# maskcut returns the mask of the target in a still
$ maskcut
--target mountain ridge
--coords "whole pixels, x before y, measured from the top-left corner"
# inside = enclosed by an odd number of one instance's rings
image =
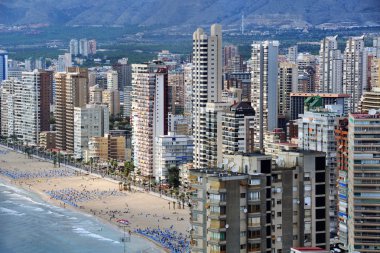
[[[259,25],[287,25],[294,26],[317,25],[325,23],[339,23],[346,22],[362,26],[369,25],[380,25],[380,0],[321,0],[317,1],[313,0],[201,0],[180,1],[176,0],[80,0],[14,0],[0,2],[0,23],[9,25],[16,24],[47,23],[52,25],[137,25],[169,27],[179,25],[205,25],[217,22],[224,24],[231,24],[238,25],[241,21],[241,15],[244,14],[246,24]]]

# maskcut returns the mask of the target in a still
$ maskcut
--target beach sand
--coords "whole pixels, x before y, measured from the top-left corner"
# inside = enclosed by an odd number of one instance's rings
[[[173,206],[172,202],[169,209],[168,200],[154,196],[145,192],[136,190],[128,191],[119,191],[119,187],[118,183],[94,175],[78,174],[76,175],[57,177],[25,179],[15,179],[11,180],[12,183],[39,194],[47,201],[61,207],[72,208],[95,216],[114,225],[121,225],[116,221],[119,219],[126,219],[131,223],[126,229],[132,231],[137,228],[159,228],[163,229],[172,227],[176,232],[188,235],[190,226],[189,217],[189,208],[185,206],[185,209],[178,209],[177,203],[174,211]],[[40,173],[45,171],[66,169],[62,166],[59,168],[51,163],[36,159],[37,158],[29,159],[23,154],[10,151],[6,154],[0,154],[0,168],[4,170],[13,172]],[[84,192],[95,199],[86,200],[81,202],[75,202],[79,208],[75,208],[49,196],[45,191],[58,191],[64,189],[70,189],[76,192]],[[103,196],[99,197],[95,192],[117,193],[117,196]],[[0,152],[8,149],[0,147]],[[0,174],[0,176],[8,180],[10,179]]]

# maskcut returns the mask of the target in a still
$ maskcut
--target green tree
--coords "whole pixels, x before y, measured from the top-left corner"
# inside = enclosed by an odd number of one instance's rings
[[[133,172],[135,167],[133,163],[134,162],[129,161],[125,161],[124,164],[124,169],[126,177],[128,178],[131,173],[132,172]]]
[[[179,177],[179,169],[177,167],[173,167],[168,169],[168,182],[170,186],[171,187],[178,188],[180,184]]]

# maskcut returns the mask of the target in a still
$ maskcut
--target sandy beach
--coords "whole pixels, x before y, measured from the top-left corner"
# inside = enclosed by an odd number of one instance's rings
[[[93,215],[116,226],[120,226],[119,220],[127,220],[129,224],[126,230],[131,231],[148,228],[175,231],[176,235],[188,236],[190,227],[189,218],[189,211],[188,207],[179,209],[177,203],[174,210],[172,201],[169,208],[169,201],[152,195],[136,188],[131,191],[120,191],[118,183],[95,175],[89,175],[84,173],[80,173],[68,168],[55,166],[51,163],[36,159],[27,158],[25,154],[20,154],[0,146],[0,176],[16,185],[37,193],[41,195],[43,199],[58,206],[69,208]]]

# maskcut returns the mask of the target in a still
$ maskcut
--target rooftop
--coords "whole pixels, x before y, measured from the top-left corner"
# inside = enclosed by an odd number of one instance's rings
[[[297,93],[290,93],[290,96],[297,97],[308,97],[319,96],[323,98],[329,98],[327,97],[336,98],[346,98],[350,97],[350,94],[346,94],[330,93],[301,93],[295,92]]]

